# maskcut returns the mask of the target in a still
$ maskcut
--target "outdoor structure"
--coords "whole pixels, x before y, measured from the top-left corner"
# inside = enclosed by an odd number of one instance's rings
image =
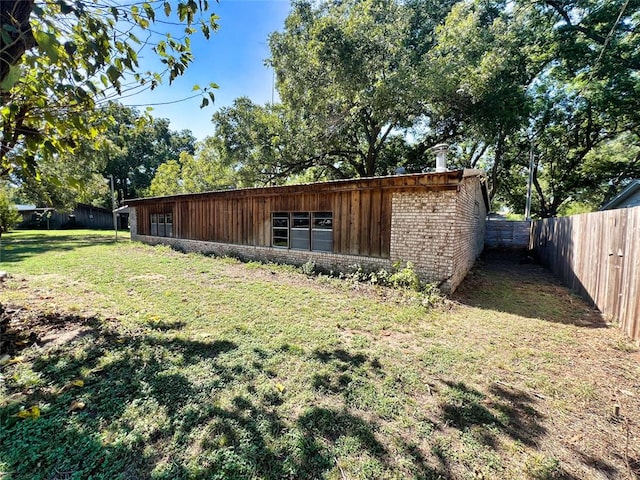
[[[16,205],[18,211],[22,217],[22,221],[16,226],[19,228],[30,228],[53,229],[75,228],[114,229],[114,223],[113,214],[111,210],[87,204],[78,203],[72,212],[60,212],[53,208],[46,207],[42,208],[31,205]],[[127,229],[127,218],[126,214],[118,213],[119,229]]]
[[[425,281],[438,283],[443,291],[452,292],[459,285],[483,248],[488,200],[484,173],[478,170],[458,170],[433,173],[377,177],[299,185],[243,189],[130,200],[128,201],[132,239],[151,244],[167,244],[183,250],[284,263],[303,264],[310,261],[323,268],[337,272],[351,270],[358,266],[368,270],[392,269],[395,262],[412,262],[417,273]]]
[[[633,180],[623,191],[600,208],[601,211],[623,208],[628,208],[640,206],[640,180]]]

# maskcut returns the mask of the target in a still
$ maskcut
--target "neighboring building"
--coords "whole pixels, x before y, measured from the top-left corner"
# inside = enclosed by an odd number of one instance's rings
[[[447,172],[367,178],[300,185],[244,189],[129,200],[131,238],[151,244],[167,244],[183,250],[234,256],[247,259],[299,264],[311,261],[328,270],[347,271],[358,265],[368,270],[391,269],[395,262],[412,262],[419,276],[425,281],[438,283],[443,291],[452,292],[459,285],[483,248],[488,200],[485,176],[480,170],[459,170]]]
[[[600,208],[600,210],[608,210],[640,206],[640,180],[633,180],[623,191]]]
[[[59,212],[52,208],[37,208],[33,205],[17,205],[18,212],[22,215],[23,219],[17,226],[17,228],[32,228],[53,229],[76,228],[105,229],[113,229],[113,213],[108,209],[80,203],[76,207],[72,212]],[[122,222],[126,228],[126,218]]]

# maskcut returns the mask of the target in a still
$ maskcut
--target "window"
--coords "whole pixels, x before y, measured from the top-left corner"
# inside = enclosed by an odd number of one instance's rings
[[[272,213],[272,244],[274,247],[289,248],[289,213]]]
[[[312,250],[317,251],[326,251],[331,252],[333,243],[332,216],[332,212],[319,212],[313,213],[312,236]]]
[[[291,213],[292,220],[291,231],[291,249],[310,250],[310,228],[309,213]]]
[[[278,212],[272,214],[272,245],[275,247],[329,252],[333,251],[333,231],[332,212]]]
[[[173,237],[173,218],[172,213],[162,213],[160,214],[151,214],[151,224],[150,235],[155,236]]]
[[[165,216],[165,236],[170,237],[174,236],[173,235],[173,222],[172,213],[166,213]]]
[[[152,214],[151,217],[151,228],[150,233],[153,237],[158,235],[158,214]]]

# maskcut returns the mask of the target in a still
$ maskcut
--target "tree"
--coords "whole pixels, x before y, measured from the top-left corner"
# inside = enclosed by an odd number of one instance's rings
[[[13,226],[19,222],[21,218],[17,210],[11,201],[8,193],[5,188],[0,188],[0,236],[4,233],[9,231]]]
[[[430,68],[427,75],[432,109],[431,127],[440,138],[447,138],[463,154],[458,157],[464,166],[482,166],[490,171],[492,197],[504,200],[517,210],[524,206],[530,148],[534,148],[536,163],[534,178],[537,214],[545,216],[556,215],[571,202],[582,201],[594,202],[602,196],[601,192],[636,170],[622,161],[608,162],[600,147],[614,141],[620,135],[637,130],[639,117],[635,99],[640,88],[638,70],[640,47],[638,1],[603,2],[599,0],[557,2],[549,0],[544,2],[518,2],[509,6],[499,2],[461,2],[452,9],[444,25],[436,30],[436,47],[428,52]],[[607,165],[611,171],[595,165]]]
[[[149,188],[149,196],[171,195],[189,193],[195,193],[233,188],[235,185],[233,169],[222,162],[210,139],[207,139],[198,149],[195,156],[185,152],[181,153],[178,160],[170,160],[159,166]]]
[[[215,129],[214,137],[210,140],[215,146],[215,150],[219,151],[223,161],[236,172],[235,176],[238,186],[248,187],[281,184],[290,176],[301,172],[315,164],[304,156],[307,143],[300,135],[304,130],[304,124],[295,124],[282,105],[257,105],[244,96],[235,100],[232,106],[222,108],[214,114],[212,119]]]
[[[101,103],[122,93],[133,94],[141,89],[154,88],[163,80],[171,81],[183,74],[193,59],[190,49],[190,37],[199,30],[208,39],[211,30],[217,28],[215,15],[204,17],[209,5],[206,0],[185,0],[173,5],[170,1],[130,3],[107,0],[101,2],[58,0],[36,4],[33,0],[3,0],[0,5],[0,176],[7,175],[15,166],[33,172],[41,158],[75,150],[82,139],[94,137],[100,124],[100,116],[88,119]],[[138,52],[145,47],[151,48],[166,68],[161,72],[143,72],[138,63]],[[181,30],[180,35],[158,34],[154,26],[168,23]],[[203,106],[213,97],[208,87],[203,92]]]
[[[427,78],[430,103],[432,110],[431,133],[439,141],[449,141],[460,149],[459,159],[461,166],[473,168],[482,167],[490,171],[490,196],[494,197],[500,190],[503,179],[515,157],[521,156],[519,137],[521,131],[527,127],[532,103],[527,89],[551,59],[548,39],[539,32],[547,32],[551,27],[548,20],[526,5],[507,10],[500,2],[461,2],[453,7],[444,24],[436,29],[436,46],[428,52],[430,68]]]
[[[423,55],[431,47],[429,29],[439,22],[452,2],[429,2],[433,9],[420,8],[427,3],[417,1],[402,3],[391,0],[347,0],[339,2],[322,2],[318,4],[307,1],[296,1],[281,33],[275,33],[270,37],[271,61],[276,71],[278,91],[292,123],[305,129],[305,149],[300,159],[303,163],[336,168],[344,176],[369,176],[383,173],[379,163],[380,153],[393,132],[413,125],[417,118],[426,113],[425,92],[421,79],[424,68]]]
[[[53,207],[61,210],[72,211],[78,203],[91,204],[111,208],[108,185],[100,171],[102,167],[100,157],[88,155],[89,149],[79,148],[74,154],[70,153],[52,158],[44,158],[39,162],[37,175],[32,175],[28,172],[22,172],[18,167],[12,174],[13,182],[18,185],[16,196],[26,203],[32,203],[39,206]]]
[[[104,159],[104,167],[102,171],[106,177],[113,175],[118,200],[120,204],[124,199],[143,195],[149,187],[158,167],[165,162],[179,157],[181,152],[194,153],[195,139],[189,131],[175,132],[170,130],[168,119],[155,119],[149,115],[141,115],[137,110],[114,103],[110,103],[102,109],[104,115],[110,116],[113,120],[105,130],[96,140],[96,155]]]

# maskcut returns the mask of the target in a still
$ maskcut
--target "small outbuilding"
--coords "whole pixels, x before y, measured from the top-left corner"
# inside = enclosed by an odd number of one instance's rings
[[[480,170],[465,170],[366,178],[297,185],[241,189],[128,200],[131,238],[151,244],[166,244],[182,250],[300,265],[310,261],[323,268],[337,272],[348,271],[358,266],[368,270],[391,269],[396,262],[411,262],[422,280],[437,283],[444,292],[452,292],[458,286],[483,249],[486,217],[489,207],[485,175]]]

